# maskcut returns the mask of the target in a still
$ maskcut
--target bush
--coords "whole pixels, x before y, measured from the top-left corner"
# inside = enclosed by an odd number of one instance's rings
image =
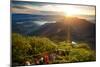
[[[32,49],[30,43],[29,45],[29,41],[26,41],[28,40],[24,37],[18,34],[15,34],[15,32],[12,36],[12,55],[13,59],[12,57],[13,62],[19,62],[19,63],[23,62],[26,57],[27,56],[28,56],[27,52],[31,49]]]
[[[94,61],[95,59],[95,55],[93,51],[91,50],[87,50],[83,48],[76,48],[78,49],[74,48],[76,49],[72,49],[69,55],[69,61],[72,62],[83,61],[81,62],[88,61]]]
[[[27,61],[27,60],[32,62],[33,61],[35,57],[33,56],[40,55],[45,52],[51,52],[51,53],[56,51],[57,50],[62,50],[62,51],[64,54],[63,53],[61,57],[61,55],[57,55],[55,62],[50,62],[53,63],[57,63],[72,62],[87,61],[94,61],[96,60],[95,51],[91,50],[89,46],[87,45],[89,44],[83,43],[76,44],[73,48],[73,45],[71,44],[67,44],[64,40],[64,42],[55,43],[48,38],[44,37],[40,37],[32,36],[34,37],[30,36],[32,37],[28,36],[23,36],[19,34],[15,33],[13,33],[12,36],[12,59],[13,63],[19,65],[17,64],[22,65],[23,63],[23,62]]]
[[[33,57],[38,54],[40,54],[44,52],[50,52],[55,51],[57,46],[56,45],[56,44],[47,38],[43,37],[44,38],[38,37],[33,37],[35,36],[31,37],[27,36],[23,36],[19,34],[13,33],[12,38],[12,58],[13,62],[18,62],[16,63],[22,64],[23,62],[28,60],[31,59],[31,60],[35,58]]]
[[[87,43],[80,43],[76,45],[76,48],[79,48],[90,49],[90,48]]]

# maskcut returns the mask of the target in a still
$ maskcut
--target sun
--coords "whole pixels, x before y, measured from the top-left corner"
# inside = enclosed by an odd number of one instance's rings
[[[66,16],[72,16],[79,15],[81,13],[79,8],[73,6],[69,6],[67,7],[61,8],[65,15]]]

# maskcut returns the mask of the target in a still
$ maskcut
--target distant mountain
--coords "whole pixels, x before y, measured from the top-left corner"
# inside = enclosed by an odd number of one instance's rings
[[[12,32],[15,32],[20,33],[25,35],[29,34],[35,30],[40,26],[37,22],[36,24],[35,21],[42,21],[40,20],[45,21],[43,20],[48,21],[60,19],[63,17],[60,15],[41,15],[27,14],[13,13],[12,14]]]
[[[29,14],[23,14],[13,13],[12,16],[12,22],[18,22],[31,21],[38,21],[42,20],[49,21],[53,20],[62,19],[63,16],[59,14],[60,15],[56,14],[58,15],[41,15]]]
[[[39,25],[31,21],[26,21],[28,22],[13,22],[12,25],[12,32],[20,33],[21,34],[26,35],[36,30],[39,26]]]
[[[29,35],[34,36],[32,35],[39,36],[44,36],[56,41],[65,41],[67,39],[68,27],[70,24],[71,32],[71,39],[74,41],[85,41],[91,43],[90,47],[91,46],[93,48],[95,48],[95,23],[93,23],[89,21],[85,20],[87,19],[82,19],[75,17],[66,17],[59,15],[40,15],[24,14],[12,14],[12,32],[20,33],[24,35]],[[40,25],[34,22],[35,21],[42,21],[40,20],[50,21],[54,20],[57,22],[55,23],[45,23],[44,25]]]
[[[61,41],[65,41],[67,39],[68,27],[70,24],[71,31],[70,29],[71,33],[71,39],[74,41],[84,41],[88,42],[92,44],[91,47],[94,48],[95,48],[95,44],[94,46],[95,42],[95,24],[88,21],[84,19],[80,19],[75,17],[71,18],[72,17],[69,18],[67,17],[62,20],[60,20],[55,23],[47,23],[38,28],[37,30],[32,33],[31,34],[31,35],[44,36],[48,37],[53,40]]]

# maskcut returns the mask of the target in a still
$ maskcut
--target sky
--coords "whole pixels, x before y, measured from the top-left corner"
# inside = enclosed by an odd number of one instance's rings
[[[32,2],[26,1],[27,2],[23,1],[13,1],[11,5],[12,6],[11,9],[12,13],[16,13],[27,14],[35,14],[44,15],[48,15],[63,14],[68,16],[73,15],[95,15],[95,7],[93,6],[88,6],[84,5],[86,6],[82,5],[74,5],[62,4],[48,3],[34,2]]]
[[[96,5],[96,0],[16,0],[19,1],[32,1],[45,2],[51,2],[62,3],[66,3],[79,4],[83,4],[92,5]]]

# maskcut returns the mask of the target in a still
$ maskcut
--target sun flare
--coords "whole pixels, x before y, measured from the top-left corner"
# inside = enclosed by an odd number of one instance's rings
[[[69,7],[64,8],[66,7],[62,8],[61,8],[65,15],[66,16],[73,16],[81,14],[81,13],[80,9],[72,6],[67,6]]]

